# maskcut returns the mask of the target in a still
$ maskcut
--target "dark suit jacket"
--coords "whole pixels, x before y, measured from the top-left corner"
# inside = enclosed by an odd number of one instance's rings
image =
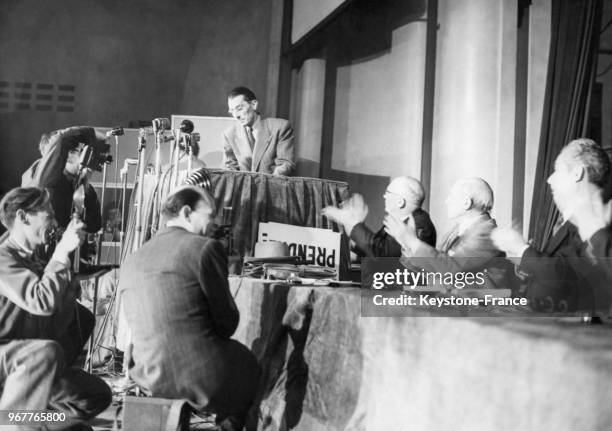
[[[294,135],[292,127],[287,120],[275,118],[264,118],[258,117],[253,125],[253,134],[256,142],[252,151],[244,127],[237,123],[223,133],[226,169],[248,171],[272,174],[276,172],[281,175],[290,175],[295,168],[294,143]]]
[[[588,241],[582,241],[575,227],[567,221],[553,237],[542,253],[530,247],[523,254],[520,268],[532,276],[534,282],[545,289],[550,285],[557,287],[564,287],[576,296],[577,308],[582,309],[600,310],[607,313],[612,303],[612,267],[610,259],[612,255],[612,229],[608,227],[595,232]]]
[[[170,227],[163,230],[126,259],[121,270],[119,287],[128,326],[132,334],[134,366],[130,370],[131,377],[154,396],[170,398],[186,398],[197,408],[209,408],[216,411],[227,412],[246,411],[253,397],[258,376],[256,360],[246,347],[230,339],[238,324],[239,314],[228,286],[227,258],[221,243],[189,232],[179,227]]]
[[[359,223],[354,227],[350,233],[350,237],[357,245],[356,253],[363,257],[400,257],[402,253],[401,247],[393,237],[386,233],[383,226],[376,234],[366,227],[364,223]],[[436,230],[427,212],[419,208],[413,212],[417,236],[422,241],[434,247],[436,244]]]
[[[580,266],[581,257],[584,246],[583,242],[580,238],[577,229],[567,220],[555,233],[546,245],[543,251],[536,250],[532,247],[528,247],[523,254],[519,267],[519,271],[528,276],[527,296],[530,300],[532,307],[536,309],[553,306],[558,307],[561,301],[565,301],[570,311],[579,308],[589,308],[592,301],[592,292],[586,288],[585,282],[579,283],[579,275],[575,269]],[[549,304],[551,299],[554,304]]]
[[[69,151],[76,143],[95,144],[97,140],[94,129],[90,127],[72,127],[53,132],[46,150],[42,158],[34,162],[32,166],[22,175],[22,187],[35,187],[46,188],[49,192],[56,219],[60,227],[64,228],[69,224],[72,213],[72,203],[75,186],[74,181],[63,173]],[[101,209],[95,189],[89,184],[85,184],[85,216],[86,230],[91,233],[97,232],[101,227]]]

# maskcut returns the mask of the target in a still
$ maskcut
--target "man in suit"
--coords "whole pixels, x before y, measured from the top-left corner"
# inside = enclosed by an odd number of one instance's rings
[[[440,248],[436,249],[418,238],[413,218],[405,224],[391,213],[385,219],[385,227],[388,233],[396,239],[403,249],[402,264],[412,268],[422,268],[429,272],[444,273],[454,273],[478,270],[491,267],[492,259],[503,255],[492,243],[490,233],[496,225],[495,221],[489,213],[493,205],[493,191],[485,180],[475,177],[459,179],[452,186],[446,201],[448,215],[452,222],[452,227],[443,238]],[[508,287],[497,285],[505,275],[503,269],[488,272],[492,277],[487,278],[486,287]]]
[[[236,124],[223,133],[225,157],[225,166],[229,169],[264,173],[276,175],[290,175],[295,168],[294,155],[294,135],[293,130],[289,122],[283,119],[273,118],[263,118],[257,110],[258,102],[254,93],[246,87],[236,87],[228,94],[228,111],[237,120]]]
[[[203,236],[214,212],[214,202],[209,193],[200,187],[185,186],[172,193],[165,201],[162,211],[167,220],[166,227],[125,260],[121,272],[119,289],[123,302],[127,324],[132,335],[134,365],[130,368],[130,375],[145,392],[157,397],[187,399],[194,408],[215,412],[222,430],[242,430],[248,410],[254,398],[259,375],[259,368],[253,355],[246,347],[230,338],[238,326],[239,313],[228,286],[228,262],[224,249],[220,242]]]
[[[48,230],[54,226],[54,215],[48,191],[38,188],[17,188],[8,192],[0,202],[0,221],[8,228],[9,236],[0,246],[0,356],[3,365],[0,369],[0,410],[43,410],[48,408],[63,412],[72,417],[72,421],[54,425],[49,425],[49,429],[66,429],[69,425],[91,418],[105,409],[111,402],[111,390],[102,380],[79,369],[69,367],[85,342],[76,338],[72,333],[79,328],[73,328],[75,313],[77,288],[71,270],[69,255],[83,241],[83,222],[73,221],[69,224],[48,261],[40,259],[38,249],[48,242]]]
[[[354,250],[360,257],[401,257],[401,247],[394,238],[387,234],[383,227],[374,234],[364,223],[368,213],[368,208],[361,195],[355,194],[342,208],[332,207],[327,207],[322,210],[324,216],[343,226],[344,230],[354,242],[356,246]],[[425,192],[421,182],[411,177],[397,177],[391,181],[383,195],[386,214],[393,214],[405,224],[411,216],[415,220],[417,238],[434,247],[436,243],[436,230],[427,212],[420,208],[425,197]]]
[[[506,251],[509,256],[520,258],[519,269],[532,277],[539,284],[554,283],[558,280],[573,280],[583,303],[586,297],[590,308],[607,309],[611,302],[611,295],[606,286],[612,281],[612,270],[609,259],[612,255],[612,231],[610,227],[612,209],[610,201],[606,201],[605,188],[609,181],[610,169],[610,161],[604,150],[596,143],[589,139],[577,139],[570,142],[555,159],[554,171],[548,179],[554,201],[565,223],[555,234],[543,251],[536,250],[525,241],[520,233],[510,228],[498,228],[492,234],[492,238],[499,248]]]

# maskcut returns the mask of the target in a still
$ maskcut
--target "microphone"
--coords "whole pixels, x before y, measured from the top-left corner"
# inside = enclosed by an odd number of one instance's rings
[[[111,136],[122,136],[124,135],[124,131],[123,127],[120,126],[116,127],[115,127],[105,133],[107,138]]]
[[[137,165],[138,163],[138,159],[136,158],[127,158],[124,160],[124,164],[121,170],[120,171],[120,175],[122,179],[127,173],[130,165]]]
[[[194,125],[193,122],[187,119],[184,119],[181,123],[180,127],[180,131],[183,133],[191,134],[192,133],[194,129]]]
[[[165,118],[157,118],[152,120],[153,130],[155,134],[161,130],[166,130],[170,129],[170,123],[169,119]]]

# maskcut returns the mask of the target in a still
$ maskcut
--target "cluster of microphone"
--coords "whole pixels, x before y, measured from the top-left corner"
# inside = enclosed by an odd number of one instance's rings
[[[176,136],[162,136],[165,131],[171,130],[171,124],[169,118],[157,118],[152,120],[152,126],[139,129],[141,136],[148,134],[153,134],[160,139],[160,142],[165,143],[176,140]],[[200,142],[200,133],[194,133],[194,126],[193,122],[187,119],[184,119],[177,130],[179,136],[179,147],[181,150],[185,150],[194,142]]]

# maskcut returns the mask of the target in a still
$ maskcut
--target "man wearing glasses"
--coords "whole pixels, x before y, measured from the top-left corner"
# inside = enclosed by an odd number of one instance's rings
[[[228,94],[228,111],[238,122],[223,133],[225,157],[225,165],[228,169],[263,173],[290,176],[295,168],[294,155],[294,133],[290,124],[287,120],[275,118],[263,118],[257,110],[258,102],[254,93],[246,87],[236,87]]]
[[[340,208],[331,206],[323,209],[324,216],[343,226],[346,233],[354,241],[356,254],[362,257],[400,257],[402,253],[402,246],[382,228],[376,233],[370,230],[364,223],[368,213],[368,208],[361,195],[356,194]],[[383,196],[385,203],[385,213],[393,215],[406,224],[411,216],[416,224],[416,234],[421,241],[434,247],[436,243],[436,231],[428,213],[420,208],[425,197],[425,192],[421,182],[411,177],[397,177],[391,181]]]

